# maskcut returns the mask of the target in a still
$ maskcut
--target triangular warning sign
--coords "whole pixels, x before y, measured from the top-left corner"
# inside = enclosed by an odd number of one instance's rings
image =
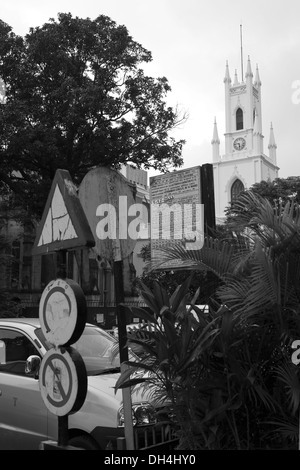
[[[75,187],[68,171],[59,169],[56,172],[47,201],[41,221],[38,228],[35,241],[32,252],[34,254],[44,254],[60,250],[74,249],[85,246],[95,246],[94,238],[87,219],[82,207]]]
[[[75,238],[79,238],[75,230],[61,193],[58,185],[56,185],[51,203],[46,218],[38,244],[40,246],[51,243],[57,241],[61,241],[70,239]]]

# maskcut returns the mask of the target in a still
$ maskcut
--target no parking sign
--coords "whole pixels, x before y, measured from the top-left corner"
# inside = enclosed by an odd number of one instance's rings
[[[39,307],[39,316],[42,330],[46,339],[53,346],[44,356],[41,364],[39,376],[39,383],[42,397],[47,408],[57,416],[63,416],[78,411],[85,401],[87,390],[87,375],[85,365],[81,356],[71,345],[79,339],[84,329],[86,321],[86,304],[85,297],[81,288],[75,281],[67,279],[56,279],[48,284],[42,294]]]
[[[68,348],[50,349],[43,358],[40,371],[40,388],[42,397],[48,409],[57,416],[62,416],[73,413],[79,410],[83,404],[85,400],[87,388],[87,378],[84,363],[79,353],[73,347]]]

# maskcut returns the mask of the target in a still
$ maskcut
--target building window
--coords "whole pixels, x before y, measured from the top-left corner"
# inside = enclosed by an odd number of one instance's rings
[[[231,202],[234,202],[238,197],[241,192],[244,191],[244,186],[240,179],[236,179],[232,185],[231,190]]]
[[[236,112],[236,130],[240,130],[243,129],[243,112],[241,108],[238,108]]]

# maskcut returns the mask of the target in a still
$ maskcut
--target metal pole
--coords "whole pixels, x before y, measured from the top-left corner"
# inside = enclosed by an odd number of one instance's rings
[[[64,447],[68,445],[68,439],[69,441],[68,432],[68,415],[63,415],[65,416],[58,416],[58,446]]]
[[[58,446],[68,446],[68,415],[63,416],[58,416]],[[60,250],[57,254],[57,277],[59,278],[66,279],[67,275],[67,250]]]
[[[125,371],[127,367],[125,363],[128,359],[128,354],[126,324],[126,310],[121,304],[124,300],[123,273],[123,261],[114,261],[114,271],[115,293],[117,308],[118,331],[121,372]],[[126,450],[134,450],[134,438],[132,416],[131,388],[123,388],[122,390],[124,413],[124,420],[125,424],[124,428],[126,443]]]
[[[242,37],[242,23],[240,26],[240,34],[241,50],[241,76],[242,80],[241,80],[243,83],[243,54]]]

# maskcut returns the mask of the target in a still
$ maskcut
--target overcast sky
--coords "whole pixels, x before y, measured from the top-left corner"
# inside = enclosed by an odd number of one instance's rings
[[[277,145],[277,163],[279,167],[279,177],[300,176],[300,0],[204,0],[52,0],[46,3],[39,0],[0,0],[0,18],[12,27],[14,33],[23,36],[28,33],[30,27],[41,26],[52,17],[56,19],[59,12],[71,12],[73,16],[93,19],[102,14],[107,15],[118,24],[124,24],[133,38],[152,53],[153,60],[146,70],[148,75],[155,77],[166,76],[172,89],[168,99],[170,105],[178,107],[189,114],[188,120],[175,134],[176,138],[184,138],[187,142],[183,150],[184,168],[212,162],[211,142],[214,118],[216,117],[221,144],[220,149],[222,155],[225,151],[224,139],[225,125],[224,76],[227,59],[232,80],[236,69],[240,80],[241,74],[240,24],[242,24],[243,41],[244,75],[248,56],[250,56],[253,73],[258,63],[262,88],[262,110],[264,142],[264,153],[268,155],[269,129],[272,121]]]

